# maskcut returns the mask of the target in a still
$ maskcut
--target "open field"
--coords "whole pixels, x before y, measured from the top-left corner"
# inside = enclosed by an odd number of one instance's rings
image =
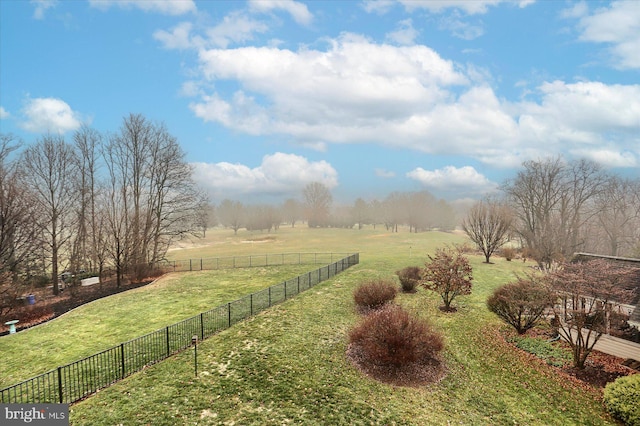
[[[360,252],[360,263],[330,280],[206,340],[198,346],[199,376],[194,378],[193,351],[184,352],[132,376],[71,407],[71,423],[75,425],[147,425],[216,424],[267,425],[293,424],[504,425],[508,424],[545,425],[590,425],[615,424],[603,410],[598,391],[576,386],[542,362],[515,349],[500,338],[500,321],[486,309],[484,301],[494,288],[513,279],[514,273],[525,271],[529,265],[496,257],[491,265],[483,264],[481,256],[471,256],[475,279],[472,295],[456,299],[458,313],[444,314],[437,308],[441,300],[422,289],[415,294],[400,294],[397,301],[416,314],[427,319],[445,335],[446,347],[444,353],[449,373],[440,383],[420,388],[403,388],[380,384],[362,375],[346,360],[347,332],[360,318],[353,308],[352,292],[359,283],[369,278],[390,277],[400,267],[423,264],[428,254],[441,244],[466,241],[462,236],[435,232],[410,234],[404,230],[394,235],[381,229],[350,230],[308,229],[302,228],[283,228],[266,240],[266,234],[217,230],[207,234],[207,247],[186,248],[170,253],[174,259],[304,251]],[[168,288],[200,285],[202,275],[171,275],[163,285]],[[140,303],[151,307],[143,314],[135,314],[140,323],[166,315],[156,312],[155,305],[161,305],[162,298],[151,298]],[[240,276],[229,281],[231,300],[255,290],[242,287]],[[123,293],[122,297],[141,301],[135,294]],[[262,286],[267,286],[288,277],[283,277]],[[172,317],[160,325],[178,320]]]

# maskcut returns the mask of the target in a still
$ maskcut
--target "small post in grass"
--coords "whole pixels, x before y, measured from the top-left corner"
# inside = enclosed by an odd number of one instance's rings
[[[192,344],[194,347],[194,365],[195,377],[199,376],[198,375],[197,362],[197,349],[198,337],[197,335],[193,335],[191,340]]]

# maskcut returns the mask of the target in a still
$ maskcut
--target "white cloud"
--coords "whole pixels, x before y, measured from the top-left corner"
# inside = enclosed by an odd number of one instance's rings
[[[307,158],[293,154],[287,154],[278,152],[264,157],[260,166],[254,168],[241,164],[234,164],[223,162],[213,164],[209,163],[193,163],[195,180],[217,197],[223,197],[243,195],[270,195],[297,194],[310,182],[320,182],[330,189],[336,187],[338,183],[338,175],[335,169],[325,161],[310,162]]]
[[[593,14],[584,16],[585,11],[583,6],[573,10],[573,14],[565,11],[565,16],[580,16],[579,27],[581,31],[580,40],[587,42],[604,43],[610,45],[609,50],[613,58],[614,65],[623,69],[640,69],[640,1],[614,1],[609,6],[595,10]]]
[[[48,132],[61,134],[79,128],[82,124],[79,113],[73,111],[69,105],[61,99],[53,98],[34,98],[27,101],[25,106],[22,111],[26,119],[19,125],[27,131],[38,133],[43,133]]]
[[[194,42],[190,36],[193,24],[189,22],[182,22],[174,27],[171,31],[158,30],[153,33],[154,38],[162,43],[165,48],[170,49],[177,49],[181,50],[193,48],[194,46]]]
[[[484,27],[480,24],[472,24],[462,19],[458,13],[454,13],[449,16],[442,17],[439,21],[439,28],[451,32],[453,36],[465,40],[472,40],[484,35]]]
[[[395,172],[386,170],[387,169],[376,168],[375,170],[375,174],[377,177],[386,178],[392,178],[396,176]]]
[[[620,156],[617,164],[632,164],[629,155],[640,156],[640,85],[608,85],[601,82],[546,82],[535,88],[526,88],[530,93],[521,102],[510,102],[498,97],[490,85],[492,78],[488,71],[471,66],[463,67],[445,59],[425,45],[399,46],[375,43],[358,35],[345,34],[329,41],[326,50],[302,48],[296,51],[275,47],[246,47],[231,49],[204,49],[199,52],[200,84],[190,83],[191,93],[199,96],[189,105],[197,117],[250,135],[276,135],[303,146],[323,148],[332,143],[370,143],[433,154],[465,155],[497,167],[517,167],[522,161],[550,154],[570,154],[603,147]],[[237,89],[231,93],[223,91],[225,81],[232,81]],[[206,89],[205,84],[217,90]]]
[[[45,16],[45,12],[49,9],[55,7],[57,4],[57,0],[32,0],[29,2],[35,5],[33,17],[35,19],[42,20]]]
[[[0,107],[0,119],[5,119],[10,117],[11,115],[10,113],[1,106]]]
[[[419,33],[413,26],[411,19],[407,19],[398,23],[399,28],[395,31],[386,34],[385,38],[390,41],[400,45],[412,45]]]
[[[497,184],[492,182],[483,175],[479,173],[472,166],[466,166],[458,168],[453,166],[447,166],[443,168],[431,171],[419,167],[407,173],[406,176],[419,182],[426,188],[442,191],[465,193],[485,193],[493,191],[497,188]]]
[[[102,10],[106,10],[115,5],[121,8],[136,8],[148,12],[154,12],[162,14],[175,16],[197,11],[194,0],[88,0],[91,6]]]
[[[490,6],[495,6],[506,0],[475,0],[471,1],[467,0],[398,0],[407,10],[412,11],[418,9],[425,9],[434,13],[439,13],[449,9],[457,9],[463,11],[467,14],[471,15],[476,14],[485,14]]]
[[[586,149],[576,150],[572,153],[578,157],[589,159],[606,167],[617,168],[621,168],[638,167],[640,164],[640,153],[634,154],[628,151],[622,152],[615,150],[593,148],[595,149]]]
[[[270,28],[264,23],[254,19],[242,11],[235,11],[224,17],[223,21],[217,25],[206,30],[208,41],[214,46],[224,48],[228,47],[231,43],[242,43],[253,40],[255,33],[266,33]]]
[[[313,20],[313,16],[309,11],[305,4],[292,0],[250,0],[249,5],[251,10],[265,13],[274,10],[283,10],[290,14],[293,19],[299,24],[304,25],[309,25]]]

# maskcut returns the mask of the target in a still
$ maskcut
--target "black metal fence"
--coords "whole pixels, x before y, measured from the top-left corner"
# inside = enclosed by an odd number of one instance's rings
[[[73,403],[138,371],[144,367],[155,363],[186,349],[192,345],[192,336],[196,335],[202,340],[273,305],[281,302],[359,263],[359,253],[349,255],[318,269],[314,270],[195,316],[66,365],[57,368],[12,386],[0,390],[0,403]],[[257,258],[263,259],[266,266],[269,257],[249,256],[248,266],[260,266],[252,263]]]
[[[177,272],[211,270],[238,268],[304,264],[329,264],[348,255],[347,253],[279,253],[275,254],[249,255],[241,256],[210,258],[200,258],[160,262],[156,265],[164,271],[170,272],[171,271]]]

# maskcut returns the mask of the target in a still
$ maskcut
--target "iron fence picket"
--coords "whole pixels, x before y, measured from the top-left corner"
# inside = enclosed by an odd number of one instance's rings
[[[360,256],[356,253],[325,266],[228,303],[166,327],[128,341],[103,351],[0,390],[0,403],[72,403],[148,366],[164,359],[191,346],[191,338],[195,335],[206,338],[270,307],[317,284],[358,263]],[[266,265],[279,260],[279,265],[324,261],[328,255],[333,262],[333,254],[304,253],[278,254],[279,259],[262,256],[215,258],[216,270],[233,265],[232,267]],[[193,270],[193,260],[168,262],[166,267],[176,271]],[[197,264],[200,268],[214,266],[201,258]]]

